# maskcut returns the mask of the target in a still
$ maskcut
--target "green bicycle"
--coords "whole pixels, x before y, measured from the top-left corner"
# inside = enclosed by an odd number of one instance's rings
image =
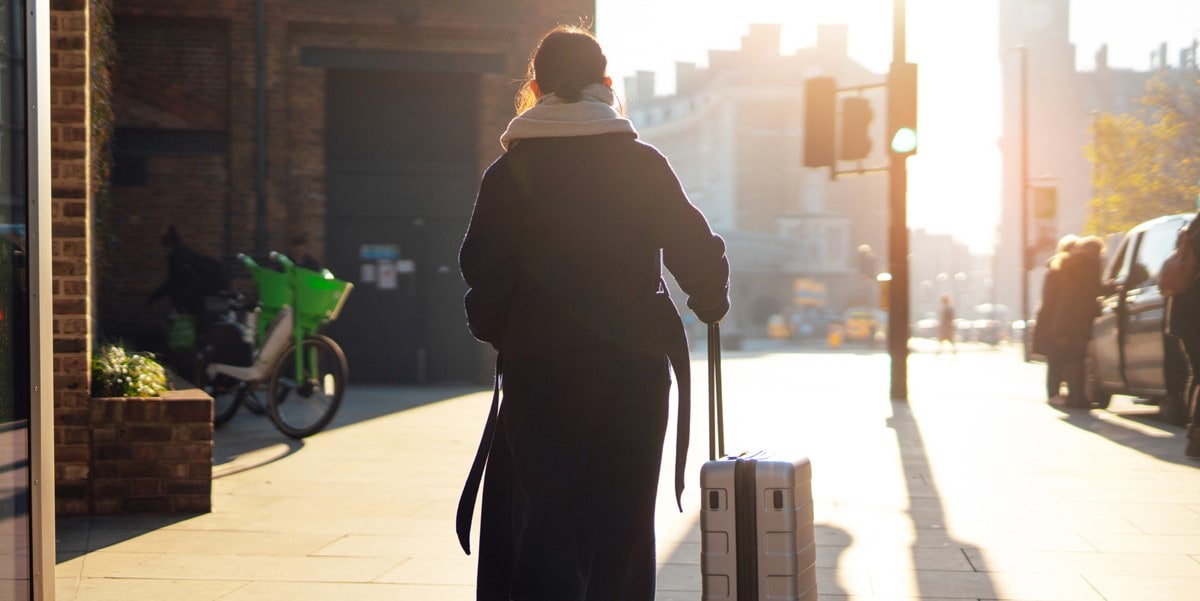
[[[267,396],[265,409],[278,429],[289,437],[300,439],[321,431],[333,418],[343,398],[348,374],[348,367],[344,352],[334,340],[320,333],[322,326],[336,319],[353,287],[351,283],[336,279],[327,269],[320,272],[298,267],[283,254],[273,252],[270,257],[285,269],[281,272],[261,266],[250,257],[242,254],[237,259],[251,271],[258,290],[258,305],[252,308],[243,306],[233,297],[229,297],[230,318],[223,321],[202,347],[198,361],[203,365],[201,387],[214,398],[214,425],[220,425],[231,419],[243,403],[252,409],[263,406],[256,395],[265,385]],[[238,340],[251,340],[254,347],[252,353],[237,353]],[[226,357],[246,357],[250,361],[226,361]]]

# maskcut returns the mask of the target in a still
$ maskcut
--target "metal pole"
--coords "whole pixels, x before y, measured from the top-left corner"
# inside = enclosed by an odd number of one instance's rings
[[[889,289],[888,349],[891,363],[890,396],[893,401],[907,402],[907,369],[909,326],[909,289],[907,211],[907,184],[906,155],[889,151],[889,204],[888,259],[889,271],[892,277]],[[894,0],[894,17],[893,70],[906,61],[905,50],[905,0]],[[888,124],[889,132],[894,133],[896,124]]]
[[[894,0],[894,7],[893,34],[893,62],[898,63],[902,63],[906,62],[906,15],[905,0]]]
[[[255,0],[256,34],[256,159],[255,182],[256,203],[255,220],[255,252],[260,258],[268,253],[268,236],[266,226],[268,209],[266,183],[267,157],[267,117],[265,25],[265,0]]]
[[[1021,135],[1020,184],[1020,221],[1021,303],[1021,320],[1027,324],[1029,319],[1029,274],[1030,268],[1028,208],[1029,204],[1028,157],[1028,90],[1027,51],[1024,46],[1017,46],[1020,56]],[[1024,345],[1026,362],[1030,358],[1028,341]]]

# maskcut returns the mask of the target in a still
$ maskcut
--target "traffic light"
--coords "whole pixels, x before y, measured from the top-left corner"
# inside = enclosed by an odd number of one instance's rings
[[[808,167],[833,167],[835,163],[835,135],[836,81],[830,77],[815,77],[805,81],[805,123],[803,164]]]
[[[888,93],[888,129],[891,151],[897,154],[908,155],[917,153],[917,65],[912,63],[893,63],[887,79]]]
[[[847,97],[842,100],[842,122],[840,156],[841,160],[859,160],[864,158],[869,154],[872,145],[869,133],[869,125],[873,117],[873,112],[867,99],[859,97]]]

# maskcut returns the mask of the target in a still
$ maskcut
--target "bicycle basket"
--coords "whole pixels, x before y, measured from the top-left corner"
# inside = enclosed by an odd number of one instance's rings
[[[284,273],[253,264],[251,271],[258,290],[259,303],[263,310],[272,314],[286,305],[291,305],[293,300],[291,287],[288,280],[288,276]]]
[[[337,318],[353,285],[349,282],[337,279],[327,270],[319,272],[297,267],[294,271],[296,286],[295,309],[299,318],[319,322],[325,320],[333,321]]]

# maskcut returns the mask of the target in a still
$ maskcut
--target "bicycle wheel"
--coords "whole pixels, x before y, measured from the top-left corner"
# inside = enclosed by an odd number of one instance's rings
[[[348,369],[344,354],[339,346],[331,339],[318,335],[303,340],[299,347],[291,346],[275,364],[268,388],[268,413],[278,428],[290,438],[304,438],[322,430],[334,416],[343,397]],[[298,379],[296,376],[296,352],[303,356],[303,369]]]
[[[236,413],[244,398],[246,391],[242,383],[231,377],[220,374],[210,381],[205,370],[201,368],[200,375],[201,384],[200,388],[213,398],[213,426],[219,426],[229,421]]]

